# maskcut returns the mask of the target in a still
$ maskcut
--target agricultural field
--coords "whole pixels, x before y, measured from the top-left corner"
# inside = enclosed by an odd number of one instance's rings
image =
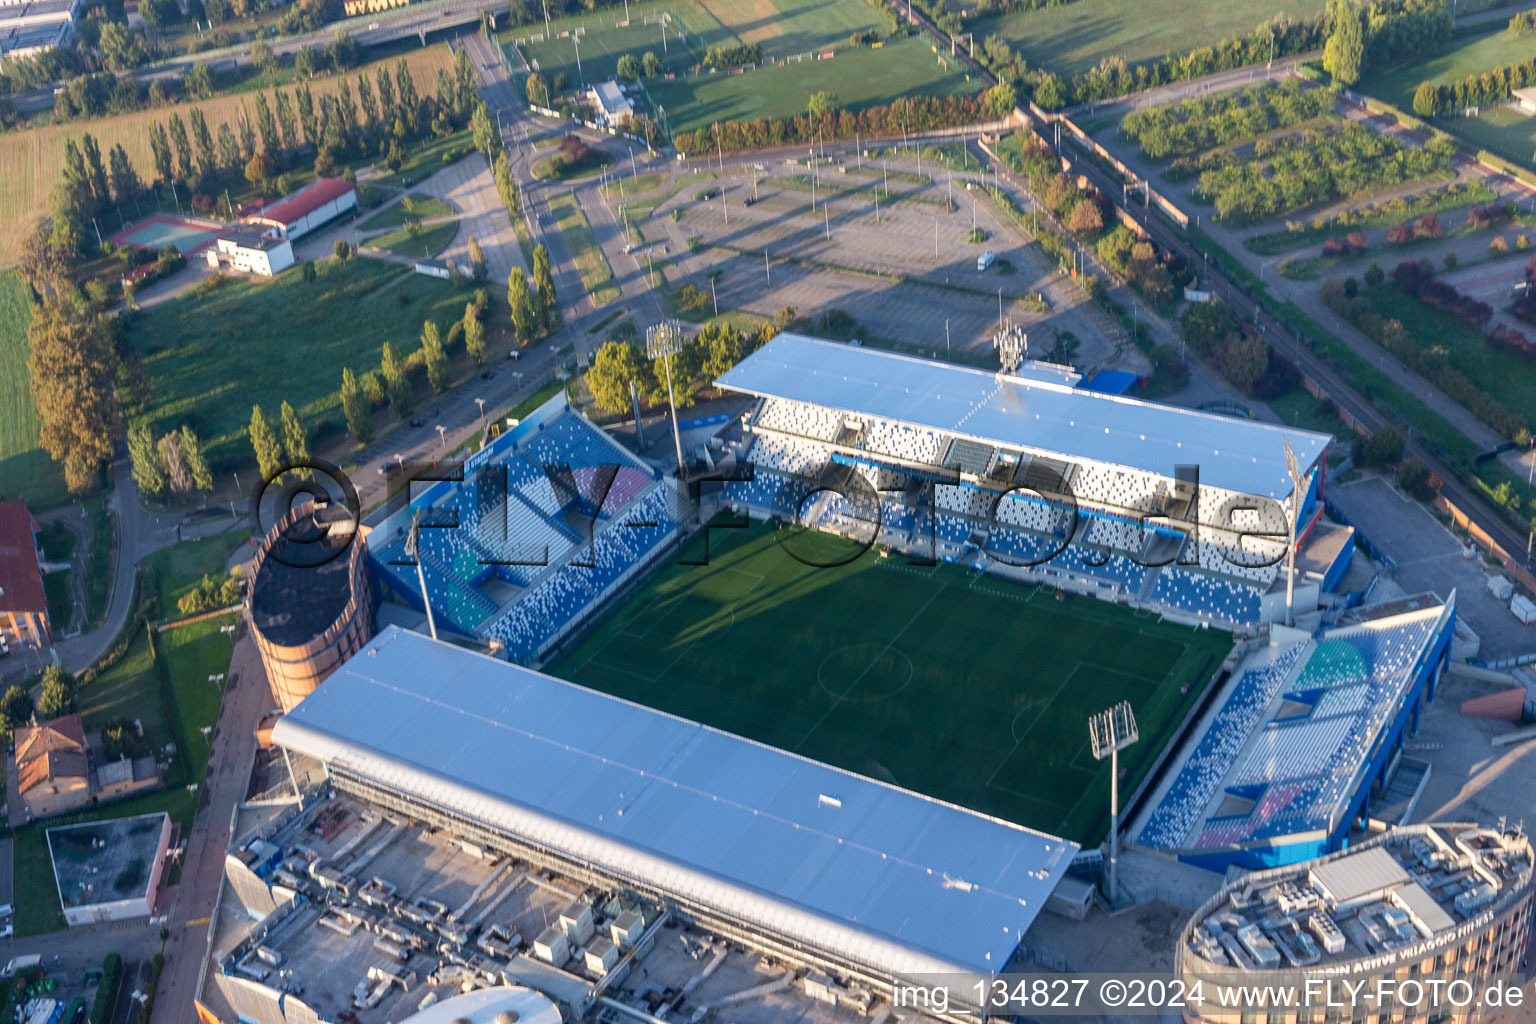
[[[422,321],[432,317],[444,330],[461,316],[471,294],[446,282],[412,274],[408,268],[363,257],[341,263],[331,258],[316,262],[317,280],[309,284],[293,269],[272,280],[229,278],[212,291],[205,285],[134,318],[127,328],[127,340],[140,354],[150,397],[143,405],[129,409],[131,423],[151,422],[161,433],[189,422],[200,435],[216,465],[243,467],[255,459],[246,438],[253,402],[275,417],[282,401],[289,400],[311,428],[341,422],[339,391],[343,366],[359,374],[378,368],[382,344],[391,342],[403,359],[418,348]]]
[[[1359,90],[1412,113],[1414,92],[1422,81],[1438,85],[1449,85],[1529,58],[1536,45],[1532,36],[1515,37],[1508,34],[1502,18],[1487,31],[1455,37],[1455,46],[1439,54],[1395,64],[1370,75],[1360,83]],[[1475,145],[1527,167],[1536,167],[1536,119],[1507,104],[1486,108],[1473,117],[1449,116],[1433,119],[1436,126]]]
[[[888,102],[904,96],[966,94],[982,91],[982,79],[967,76],[958,62],[951,62],[948,69],[940,66],[931,44],[925,37],[912,37],[874,49],[840,48],[833,59],[763,67],[738,75],[718,75],[686,81],[660,82],[648,86],[652,100],[665,114],[665,123],[673,134],[704,128],[717,121],[790,116],[804,113],[812,93],[825,90],[835,93],[841,107],[854,110]]]
[[[978,40],[998,33],[1031,65],[1069,76],[1090,70],[1106,58],[1121,57],[1129,64],[1159,59],[1168,54],[1181,54],[1199,46],[1212,46],[1224,39],[1247,35],[1260,24],[1280,14],[1300,19],[1321,16],[1325,5],[1323,0],[1226,0],[1194,0],[1151,7],[1139,0],[1077,0],[1059,5],[968,20],[965,26]],[[950,8],[957,11],[974,8],[974,0],[945,0]]]
[[[163,108],[0,134],[0,265],[17,259],[22,240],[47,210],[48,191],[62,173],[64,139],[90,132],[96,139],[104,156],[120,142],[142,179],[150,179],[155,171],[146,128],[151,121],[165,121],[174,110],[185,119],[191,106],[199,106],[213,131],[222,123],[234,124],[243,103],[250,112],[252,97],[234,94],[197,102],[177,104]],[[416,50],[404,55],[420,93],[435,94],[439,68],[451,69],[452,57],[445,45]],[[336,92],[340,78],[328,75],[315,78],[310,85],[317,103],[321,94]],[[119,229],[108,213],[108,221],[101,224],[103,233]],[[364,65],[348,74],[350,80],[361,70],[372,76],[374,65]],[[398,57],[384,61],[392,68]]]
[[[35,511],[62,504],[67,498],[61,470],[39,446],[36,410],[30,391],[29,359],[30,349],[27,338],[31,301],[30,289],[16,272],[0,273],[0,499],[15,500],[24,497]]]

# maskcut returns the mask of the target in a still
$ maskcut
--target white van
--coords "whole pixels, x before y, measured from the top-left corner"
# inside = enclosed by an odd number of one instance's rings
[[[992,265],[996,258],[995,252],[991,250],[987,250],[977,259],[977,271],[985,271]]]

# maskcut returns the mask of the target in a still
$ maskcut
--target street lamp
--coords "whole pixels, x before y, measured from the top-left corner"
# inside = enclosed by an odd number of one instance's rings
[[[676,320],[668,319],[647,328],[646,337],[646,349],[648,357],[653,360],[661,359],[664,365],[673,424],[679,478],[684,475],[684,462],[669,359],[683,349],[684,340],[680,326]]]
[[[484,409],[485,399],[478,397],[474,400],[479,408],[480,417],[482,421],[482,427],[484,423]]]
[[[442,447],[446,448],[446,436],[445,427],[440,424],[434,426],[440,436],[440,440]]]
[[[1107,756],[1111,761],[1111,795],[1110,852],[1107,869],[1108,891],[1106,895],[1111,907],[1115,907],[1118,897],[1116,870],[1118,851],[1118,752],[1138,741],[1138,729],[1131,706],[1128,702],[1122,701],[1116,705],[1091,717],[1089,723],[1090,737],[1093,756],[1101,762]]]

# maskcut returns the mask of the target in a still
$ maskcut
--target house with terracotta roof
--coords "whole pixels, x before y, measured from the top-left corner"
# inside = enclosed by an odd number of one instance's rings
[[[264,201],[241,208],[241,218],[246,224],[260,225],[270,229],[269,234],[292,240],[314,231],[320,226],[357,208],[356,185],[343,179],[319,178],[287,196],[275,201]]]
[[[13,638],[24,635],[37,647],[51,642],[51,633],[41,573],[35,522],[25,504],[17,502],[0,502],[0,628]]]
[[[16,771],[18,792],[31,818],[39,818],[75,808],[85,803],[90,797],[90,757],[81,717],[78,713],[30,726],[17,727],[14,734]]]

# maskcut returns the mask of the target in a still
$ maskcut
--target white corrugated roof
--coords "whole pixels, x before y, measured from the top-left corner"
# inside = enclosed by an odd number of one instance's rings
[[[607,870],[718,908],[743,920],[902,977],[926,972],[999,970],[1068,867],[1077,845],[415,634],[389,627],[274,727],[274,742],[602,866]]]
[[[1355,854],[1320,864],[1310,870],[1314,882],[1335,904],[1348,904],[1366,897],[1374,897],[1411,881],[1411,877],[1390,851],[1381,847],[1372,847]]]
[[[1303,473],[1312,469],[1331,439],[1328,435],[1073,388],[1062,383],[1003,376],[993,372],[785,332],[778,335],[717,380],[719,386],[755,395],[813,404],[1076,461],[1090,460],[1174,478],[1176,465],[1199,465],[1202,483],[1250,495],[1283,499],[1291,490],[1281,440],[1289,439]]]

